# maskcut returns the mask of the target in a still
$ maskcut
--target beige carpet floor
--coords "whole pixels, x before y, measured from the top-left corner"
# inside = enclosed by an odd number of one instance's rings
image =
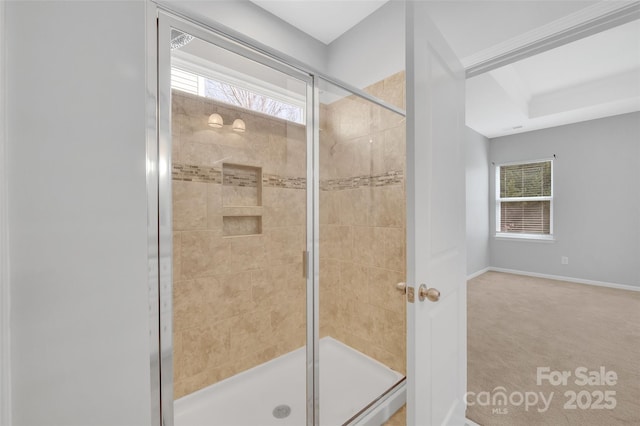
[[[504,425],[514,426],[527,425],[570,425],[591,426],[640,425],[640,292],[622,290],[493,272],[488,272],[468,282],[468,390],[476,393],[468,398],[476,404],[468,408],[467,417],[483,426]],[[576,368],[585,367],[589,370],[598,370],[602,367],[617,374],[617,383],[613,385],[577,385]],[[541,386],[537,384],[537,367],[548,367],[553,371],[570,371],[566,385],[560,384],[554,386],[545,380]],[[513,402],[505,405],[486,403],[486,391],[493,395],[497,387],[503,387]],[[613,404],[605,400],[598,402],[605,394],[609,390],[608,400],[615,399],[616,407],[611,409],[593,407]],[[518,402],[528,391],[531,406],[527,409]],[[553,391],[549,407],[545,412],[540,393],[548,400]],[[533,393],[537,393],[539,401],[535,407]],[[572,403],[571,398],[573,392],[580,399]]]

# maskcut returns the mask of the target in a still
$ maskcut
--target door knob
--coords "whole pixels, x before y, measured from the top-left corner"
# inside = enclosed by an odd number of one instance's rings
[[[400,282],[396,284],[395,287],[397,290],[404,294],[406,293],[407,287],[405,282]]]
[[[425,298],[432,302],[436,302],[438,301],[440,297],[440,291],[434,288],[427,288],[426,284],[421,284],[419,288],[419,293],[418,291],[419,299],[420,301],[424,301]]]

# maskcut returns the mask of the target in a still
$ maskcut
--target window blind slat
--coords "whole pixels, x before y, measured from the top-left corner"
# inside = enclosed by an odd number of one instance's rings
[[[194,94],[198,95],[198,77],[196,74],[185,71],[172,67],[171,70],[171,87],[188,93]]]
[[[529,201],[527,202],[503,202],[500,206],[500,232],[538,234],[550,234],[550,201]]]
[[[551,196],[551,161],[542,162],[500,166],[500,198],[522,197]]]

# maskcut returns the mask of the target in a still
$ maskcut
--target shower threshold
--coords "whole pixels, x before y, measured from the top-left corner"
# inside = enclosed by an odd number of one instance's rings
[[[213,425],[236,426],[297,426],[306,424],[306,348],[302,347],[258,366],[176,400],[174,404],[175,426],[196,426]],[[320,357],[319,379],[320,393],[320,424],[324,426],[342,425],[405,377],[381,363],[330,337],[320,338]]]

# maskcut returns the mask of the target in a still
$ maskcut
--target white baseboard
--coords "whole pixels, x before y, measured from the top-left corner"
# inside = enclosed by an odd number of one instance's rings
[[[467,418],[466,418],[465,422],[465,426],[482,426],[471,420]]]
[[[470,280],[489,271],[490,269],[490,267],[485,267],[487,268],[482,269],[471,274],[467,276],[467,280]]]
[[[582,284],[604,287],[626,290],[633,291],[640,291],[640,286],[636,286],[621,284],[604,282],[563,276],[551,275],[503,268],[489,267],[488,271],[502,272],[511,274],[535,277]]]

